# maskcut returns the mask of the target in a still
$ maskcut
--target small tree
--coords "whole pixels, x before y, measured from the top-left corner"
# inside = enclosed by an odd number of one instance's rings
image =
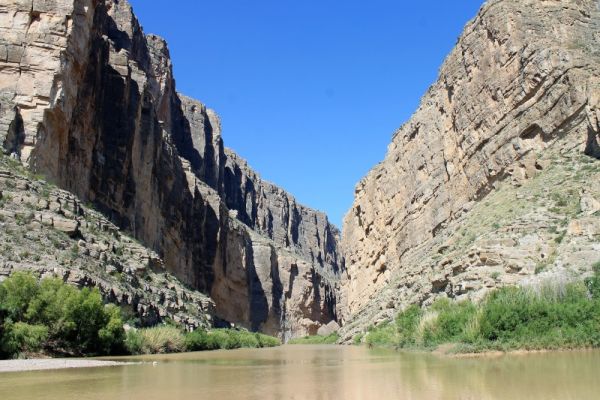
[[[109,354],[123,351],[124,333],[120,309],[113,305],[104,305],[99,290],[86,288],[80,290],[66,284],[62,280],[54,278],[43,279],[40,283],[30,274],[17,272],[0,284],[0,314],[5,322],[0,321],[0,335],[3,344],[2,349],[4,356],[10,356],[22,351],[38,351],[43,345],[52,351],[67,352],[73,354]]]
[[[31,301],[37,296],[39,289],[36,278],[31,274],[23,272],[15,272],[0,285],[0,312],[4,313],[7,319],[14,321],[19,321],[24,319],[27,308]]]

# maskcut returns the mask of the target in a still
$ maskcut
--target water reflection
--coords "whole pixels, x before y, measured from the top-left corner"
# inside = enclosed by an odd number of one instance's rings
[[[155,367],[151,362],[138,365],[128,365],[120,367],[0,374],[0,399],[169,399],[258,399],[262,400],[299,399],[465,399],[596,399],[600,397],[600,352],[570,352],[469,359],[455,359],[426,354],[405,354],[354,347],[320,346],[286,346],[273,349],[194,353],[136,358],[143,361],[159,361]]]

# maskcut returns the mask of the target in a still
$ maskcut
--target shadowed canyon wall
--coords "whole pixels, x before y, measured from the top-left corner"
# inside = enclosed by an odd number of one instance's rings
[[[262,180],[234,153],[223,148],[218,116],[200,103],[177,93],[167,46],[164,40],[154,35],[145,35],[127,1],[69,0],[37,1],[11,0],[0,5],[0,138],[4,152],[18,158],[59,186],[77,195],[83,202],[91,204],[124,231],[130,232],[145,245],[157,252],[164,262],[164,268],[190,286],[210,295],[215,301],[217,317],[232,323],[286,337],[316,332],[321,325],[337,319],[339,282],[344,272],[344,262],[337,249],[339,234],[323,214],[301,206],[286,192]]]

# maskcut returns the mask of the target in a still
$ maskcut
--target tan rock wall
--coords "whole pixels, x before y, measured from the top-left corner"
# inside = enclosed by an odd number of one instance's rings
[[[424,246],[494,188],[496,182],[508,178],[529,179],[542,167],[538,161],[541,152],[565,134],[575,144],[582,143],[578,150],[598,157],[598,126],[600,75],[598,46],[600,13],[596,1],[519,1],[505,0],[487,2],[476,18],[467,25],[455,48],[441,67],[439,78],[426,93],[413,117],[395,133],[385,158],[356,186],[355,203],[344,219],[343,247],[350,278],[346,290],[348,315],[356,314],[371,302],[378,301],[378,294],[397,272],[408,271],[417,259],[406,255]],[[431,280],[425,274],[420,285],[431,287]],[[420,290],[406,287],[407,292]]]

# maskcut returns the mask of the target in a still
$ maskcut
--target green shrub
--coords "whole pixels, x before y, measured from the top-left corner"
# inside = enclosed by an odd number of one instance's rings
[[[397,327],[394,323],[390,322],[385,322],[383,323],[368,331],[368,332],[365,338],[365,343],[370,347],[397,347],[399,342],[400,342]]]
[[[68,351],[72,353],[95,354],[105,354],[117,350],[122,342],[124,334],[119,310],[113,306],[104,306],[99,290],[85,288],[81,290],[71,287],[56,279],[46,279],[41,282],[39,296],[31,302],[27,315],[27,320],[39,322],[50,326],[50,336]]]
[[[201,329],[197,329],[192,332],[188,333],[185,337],[185,346],[188,351],[193,351],[214,350],[213,343],[209,338],[209,336],[207,332]]]
[[[482,308],[481,331],[481,337],[485,340],[505,343],[511,347],[551,348],[566,347],[596,346],[600,344],[600,304],[598,300],[589,298],[587,288],[580,284],[568,284],[564,288],[554,289],[543,288],[538,294],[530,289],[516,288],[504,288],[492,293],[483,304]]]
[[[274,337],[258,333],[254,333],[243,330],[223,329],[216,329],[208,332],[201,329],[198,329],[185,335],[185,346],[187,350],[192,351],[214,350],[221,349],[249,348],[270,347],[277,346],[281,344],[280,340]]]
[[[431,310],[435,312],[437,316],[427,328],[422,339],[425,346],[434,346],[442,343],[455,342],[463,339],[463,333],[467,324],[472,318],[476,311],[475,305],[470,302],[454,302],[447,299],[440,299],[431,306]]]
[[[255,334],[245,331],[231,331],[231,340],[232,348],[256,348],[260,347],[260,343]]]
[[[143,354],[144,340],[142,336],[138,330],[134,329],[131,329],[126,332],[124,344],[126,350],[129,354],[136,355]]]
[[[264,348],[267,347],[273,347],[280,346],[281,344],[281,340],[275,337],[259,333],[255,333],[256,337],[259,343],[259,346]]]
[[[370,328],[365,336],[360,338],[370,347],[388,347],[401,348],[412,347],[422,341],[423,325],[426,321],[424,319],[424,314],[420,307],[412,305],[399,313],[394,321],[388,321]]]
[[[585,283],[592,297],[600,300],[600,262],[596,262],[593,266],[594,276],[585,280]]]
[[[113,305],[104,306],[99,290],[86,288],[79,290],[55,278],[47,278],[38,282],[31,274],[17,272],[0,284],[0,311],[7,320],[15,321],[15,326],[19,326],[20,333],[33,335],[32,341],[42,337],[39,330],[30,329],[16,324],[23,323],[28,326],[45,327],[44,346],[50,352],[85,355],[118,353],[123,350],[124,333],[119,308]],[[10,332],[5,327],[3,335],[7,336]],[[22,346],[30,346],[24,341]],[[28,351],[25,347],[20,351]],[[10,356],[16,353],[6,354]]]
[[[446,299],[436,301],[425,313],[415,305],[398,314],[395,322],[387,322],[370,329],[364,341],[371,346],[396,347],[405,348],[415,346],[430,348],[446,343],[456,343],[456,351],[508,350],[521,348],[531,349],[589,347],[600,347],[600,262],[594,265],[594,276],[581,283],[571,283],[557,282],[531,287],[506,287],[492,291],[481,303],[475,304],[469,301],[459,303]]]
[[[6,318],[15,321],[19,321],[23,319],[29,303],[37,296],[39,289],[36,278],[30,274],[22,272],[15,272],[0,285],[0,308],[4,311]]]
[[[216,329],[208,333],[208,341],[210,349],[229,349],[233,348],[230,341],[230,336],[227,331],[228,330],[222,329]]]
[[[413,346],[416,342],[416,336],[420,320],[423,314],[421,308],[415,305],[411,305],[398,315],[395,322],[398,330],[398,338],[397,345],[401,347]]]
[[[120,307],[110,304],[105,307],[105,313],[108,317],[106,324],[99,329],[98,333],[100,348],[102,354],[113,354],[120,353],[125,349],[124,345],[125,333],[123,327],[123,322]]]
[[[183,333],[176,327],[168,325],[162,325],[149,328],[139,329],[137,333],[141,336],[141,351],[138,353],[147,354],[156,354],[180,352],[185,351],[185,339]]]
[[[9,321],[3,326],[3,335],[0,339],[0,352],[8,356],[15,356],[22,352],[39,352],[43,346],[48,337],[48,327],[41,325],[32,325],[21,322],[13,323]]]
[[[319,335],[308,336],[300,338],[296,338],[289,341],[288,344],[335,344],[339,339],[339,335],[334,332],[329,335],[325,336]]]

